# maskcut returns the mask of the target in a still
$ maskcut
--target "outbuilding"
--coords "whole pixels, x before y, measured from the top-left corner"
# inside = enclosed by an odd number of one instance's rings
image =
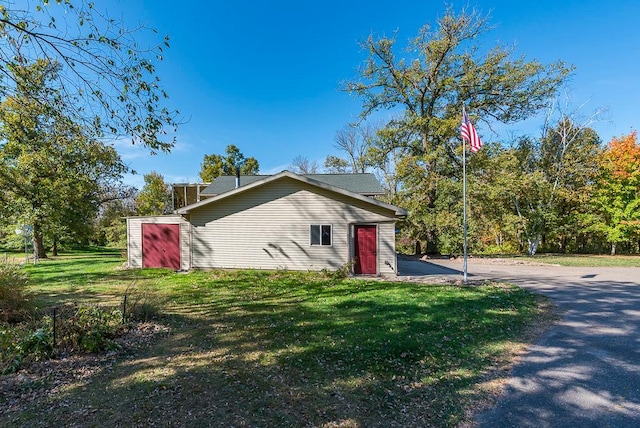
[[[128,243],[128,261],[130,267],[166,267],[178,270],[221,268],[239,268],[304,270],[339,269],[347,265],[355,274],[392,274],[396,271],[395,230],[396,221],[407,216],[406,210],[375,199],[382,189],[372,174],[349,174],[301,175],[286,171],[271,176],[233,177],[220,177],[202,192],[208,198],[176,210],[174,215],[151,217],[131,217],[127,219]]]

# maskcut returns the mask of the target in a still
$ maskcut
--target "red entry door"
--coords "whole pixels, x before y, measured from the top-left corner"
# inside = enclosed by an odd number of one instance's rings
[[[377,274],[377,229],[375,225],[364,225],[360,226],[355,226],[355,259],[354,272],[357,274]]]
[[[142,239],[143,267],[180,269],[180,226],[177,224],[142,224]]]

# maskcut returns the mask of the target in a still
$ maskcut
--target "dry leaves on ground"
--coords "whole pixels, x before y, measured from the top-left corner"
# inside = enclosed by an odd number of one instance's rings
[[[26,368],[16,373],[0,377],[0,395],[1,413],[8,413],[20,410],[36,400],[57,394],[73,384],[87,384],[91,382],[94,374],[111,366],[122,356],[150,343],[154,338],[169,333],[169,328],[160,324],[147,322],[134,325],[115,341],[120,345],[119,351],[112,351],[102,354],[87,354],[62,356],[58,358],[32,363]]]

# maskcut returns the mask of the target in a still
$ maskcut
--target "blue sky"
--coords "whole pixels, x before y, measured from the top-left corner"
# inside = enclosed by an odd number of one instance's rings
[[[142,188],[142,175],[154,170],[164,175],[166,182],[196,182],[204,154],[223,153],[228,144],[236,144],[244,154],[258,159],[262,173],[275,173],[287,168],[295,156],[302,155],[321,164],[327,154],[338,154],[333,146],[335,133],[360,113],[360,101],[338,90],[339,82],[356,77],[356,69],[366,57],[357,44],[370,34],[389,35],[397,29],[397,39],[400,44],[413,37],[422,25],[433,22],[445,12],[445,3],[438,1],[343,1],[238,0],[234,1],[180,2],[160,0],[109,1],[110,14],[122,13],[128,24],[144,23],[171,37],[171,46],[158,66],[158,73],[170,97],[169,106],[179,110],[186,120],[177,133],[177,144],[170,154],[149,155],[148,150],[127,144],[118,144],[122,157],[139,175],[127,177],[127,182]],[[638,128],[637,112],[640,99],[640,37],[636,29],[640,3],[635,0],[581,0],[485,1],[448,2],[457,10],[468,5],[490,15],[494,29],[482,39],[483,47],[489,48],[495,44],[513,45],[516,54],[547,63],[560,59],[577,67],[568,87],[571,108],[587,103],[579,113],[586,116],[598,109],[608,110],[594,126],[604,141]],[[511,132],[537,135],[541,119],[499,128],[499,136],[478,125],[478,131],[485,140],[506,140]]]

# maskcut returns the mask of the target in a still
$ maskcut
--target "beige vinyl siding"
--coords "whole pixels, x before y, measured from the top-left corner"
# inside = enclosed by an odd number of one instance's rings
[[[391,210],[291,179],[285,178],[229,197],[193,210],[189,215],[192,226],[192,266],[199,268],[248,268],[304,270],[337,269],[349,262],[352,256],[352,240],[351,225],[356,224],[379,224],[379,246],[382,251],[379,259],[387,259],[395,266],[394,224],[396,214]],[[332,225],[332,246],[310,246],[309,226],[313,224]],[[380,264],[380,271],[385,273],[388,267]]]
[[[127,230],[128,242],[127,246],[128,258],[128,266],[131,268],[142,268],[142,224],[180,224],[180,240],[181,270],[188,270],[191,268],[190,257],[190,241],[191,237],[190,228],[190,224],[178,215],[172,215],[170,216],[140,217],[131,217],[127,218]]]
[[[378,259],[379,273],[384,274],[396,274],[397,258],[395,247],[395,222],[393,223],[382,223],[378,224]]]

